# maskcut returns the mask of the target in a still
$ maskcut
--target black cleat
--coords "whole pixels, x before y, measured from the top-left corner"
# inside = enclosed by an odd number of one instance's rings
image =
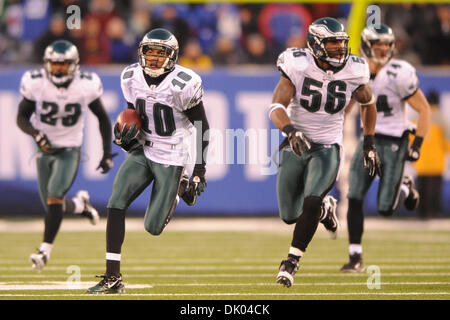
[[[187,174],[187,172],[184,172],[182,177],[178,191],[178,196],[182,198],[185,203],[189,206],[193,206],[196,202],[197,197],[197,193],[195,192],[194,187],[190,184],[190,180]]]
[[[349,262],[341,267],[340,271],[342,272],[351,273],[364,272],[365,268],[364,267],[362,258],[362,254],[354,253],[356,254],[350,255],[349,256]]]
[[[299,265],[297,260],[288,257],[287,259],[282,261],[279,268],[279,272],[276,279],[276,283],[279,283],[283,285],[288,288],[292,286],[294,282],[294,276],[298,270],[299,269]]]
[[[94,286],[87,289],[86,294],[116,294],[125,293],[124,285],[122,282],[122,276],[120,273],[119,276],[111,276],[103,275],[97,276],[95,277],[103,278],[98,284]]]
[[[339,221],[337,217],[336,211],[337,207],[337,201],[334,197],[330,196],[326,196],[323,200],[322,205],[322,211],[321,222],[329,233],[332,239],[337,239],[337,233],[339,225]]]
[[[403,184],[407,186],[409,190],[409,194],[407,198],[405,199],[404,204],[404,205],[406,209],[411,211],[415,210],[418,206],[419,205],[420,197],[418,192],[414,187],[414,181],[411,176],[405,176],[403,182]]]

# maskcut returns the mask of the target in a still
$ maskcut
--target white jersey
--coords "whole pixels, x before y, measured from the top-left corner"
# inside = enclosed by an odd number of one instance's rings
[[[189,160],[189,144],[193,126],[184,112],[199,103],[203,96],[202,78],[190,69],[178,65],[168,74],[160,84],[149,86],[146,81],[140,64],[136,63],[125,68],[121,75],[121,87],[126,101],[133,104],[143,120],[141,134],[147,142],[144,146],[144,153],[147,158],[158,163],[184,166]]]
[[[278,68],[288,77],[295,87],[296,91],[288,106],[287,111],[293,125],[315,143],[324,144],[342,144],[343,134],[344,110],[348,104],[354,91],[361,85],[368,83],[370,75],[367,62],[359,56],[351,55],[343,68],[337,72],[325,71],[318,67],[311,52],[307,49],[289,48],[280,55],[277,62]]]
[[[374,79],[369,82],[371,86],[376,100],[377,110],[377,119],[375,133],[397,137],[402,136],[405,130],[414,126],[407,120],[406,109],[406,104],[405,100],[414,94],[418,89],[418,79],[416,75],[415,68],[407,62],[402,60],[392,59],[385,65],[379,71]]]
[[[77,147],[81,146],[83,138],[83,130],[86,116],[89,104],[101,96],[103,92],[103,87],[100,78],[94,73],[78,71],[76,72],[72,81],[67,88],[59,87],[55,86],[47,77],[45,70],[43,68],[38,70],[28,71],[23,75],[21,80],[20,91],[23,97],[36,102],[35,114],[32,119],[32,124],[36,129],[45,133],[52,146],[57,148],[62,147]]]

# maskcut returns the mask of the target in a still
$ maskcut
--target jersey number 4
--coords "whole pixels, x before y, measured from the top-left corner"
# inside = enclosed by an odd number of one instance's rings
[[[65,105],[64,111],[71,114],[61,118],[63,126],[69,127],[76,124],[81,114],[81,105],[77,103],[70,103]],[[54,126],[56,125],[58,119],[55,115],[58,113],[59,107],[56,103],[50,102],[43,102],[42,109],[48,112],[40,115],[41,122]]]
[[[380,95],[377,97],[376,104],[377,112],[379,113],[383,113],[384,117],[388,117],[393,115],[392,110],[393,108],[389,106],[387,96],[385,95]]]
[[[329,81],[327,88],[327,94],[325,106],[324,110],[330,114],[334,114],[338,112],[344,108],[346,103],[346,90],[347,86],[345,82],[340,80]],[[317,112],[320,108],[322,101],[322,93],[318,90],[314,89],[314,87],[321,89],[323,86],[323,82],[306,77],[304,81],[302,86],[301,95],[307,97],[311,97],[311,102],[305,99],[300,99],[300,103],[304,108],[310,112]]]

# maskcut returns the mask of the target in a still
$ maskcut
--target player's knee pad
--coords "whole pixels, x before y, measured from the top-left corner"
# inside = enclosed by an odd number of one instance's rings
[[[378,213],[383,216],[386,217],[392,216],[394,211],[395,210],[390,209],[392,210],[379,210]]]
[[[320,217],[321,208],[322,204],[322,199],[321,197],[313,196],[309,196],[304,199],[303,206],[303,213],[301,214],[305,215],[305,214],[309,215],[313,214],[317,216],[317,219],[321,218]]]

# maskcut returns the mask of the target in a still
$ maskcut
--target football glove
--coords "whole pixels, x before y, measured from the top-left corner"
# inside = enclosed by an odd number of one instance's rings
[[[206,169],[202,166],[197,166],[197,164],[194,168],[193,173],[190,179],[189,184],[191,186],[192,186],[196,194],[196,195],[200,196],[202,192],[204,192],[205,189],[207,184],[205,178]]]
[[[51,144],[47,137],[43,132],[39,131],[38,133],[33,136],[34,139],[41,151],[42,150],[44,152],[49,152],[51,149]]]
[[[178,191],[178,196],[182,198],[185,203],[190,206],[192,206],[196,203],[197,195],[191,189],[189,184],[190,180],[188,175],[186,171],[183,174]]]
[[[95,169],[97,170],[101,169],[101,173],[104,174],[106,174],[114,165],[114,163],[112,159],[116,156],[117,156],[117,153],[112,154],[108,153],[104,153],[104,154],[100,162],[98,167]]]
[[[406,156],[406,160],[409,161],[416,161],[419,159],[420,155],[420,149],[423,142],[423,138],[419,136],[415,136],[415,138],[411,146],[408,148]]]
[[[180,188],[178,193],[179,195],[187,205],[192,206],[196,203],[197,196],[201,195],[201,194],[205,189],[207,184],[205,178],[205,173],[206,171],[204,167],[196,166],[190,179],[188,177],[186,172],[183,176],[180,184]]]
[[[309,140],[303,133],[296,129],[291,125],[288,125],[283,128],[283,132],[287,133],[289,143],[291,148],[292,148],[293,152],[299,156],[301,156],[303,153],[311,148],[311,144]]]
[[[376,173],[377,174],[381,177],[382,172],[381,171],[381,164],[374,142],[374,136],[372,135],[364,135],[363,148],[363,155],[364,167],[369,170],[369,175],[373,177]]]
[[[130,125],[128,130],[125,122],[122,126],[122,130],[119,130],[119,124],[115,122],[114,129],[114,137],[115,135],[114,143],[119,146],[126,151],[129,152],[133,150],[140,145],[139,141],[138,141],[137,137],[139,133],[139,128],[134,124]]]

